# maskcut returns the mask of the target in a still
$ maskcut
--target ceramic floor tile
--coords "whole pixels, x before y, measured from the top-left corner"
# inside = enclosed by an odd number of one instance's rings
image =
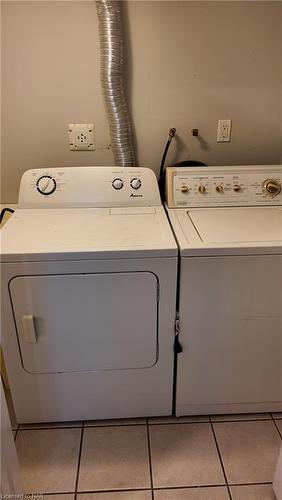
[[[60,428],[64,428],[81,427],[82,425],[82,421],[69,421],[65,422],[58,422],[38,423],[24,424],[20,424],[19,427],[22,430],[29,429],[27,430],[33,429],[37,429]]]
[[[188,423],[205,422],[209,422],[209,417],[207,416],[189,416],[179,417],[169,416],[167,417],[153,417],[148,419],[149,424],[155,424],[168,423],[166,424],[173,423]]]
[[[129,419],[115,419],[103,420],[85,421],[85,427],[102,426],[126,425],[135,425],[139,424],[142,425],[146,424],[146,418],[133,418]]]
[[[271,485],[250,485],[248,486],[232,486],[231,489],[232,496],[232,500],[276,500],[276,497],[273,492]]]
[[[194,488],[180,489],[158,490],[154,490],[154,500],[229,500],[228,491],[226,487],[208,487]]]
[[[150,488],[150,477],[146,426],[139,426],[89,427],[84,429],[84,435],[80,467],[79,482],[78,491],[120,489],[143,488]]]
[[[213,422],[220,421],[231,421],[252,420],[262,420],[271,419],[271,414],[269,413],[251,413],[253,414],[247,413],[249,414],[232,414],[224,415],[226,414],[220,415],[211,415],[211,419]]]
[[[151,491],[126,491],[122,492],[99,493],[80,494],[77,496],[77,500],[152,500],[152,495]]]
[[[24,491],[28,493],[48,493],[67,492],[74,491],[77,471],[79,449],[81,433],[80,429],[48,429],[44,430],[30,430],[18,431],[16,442],[24,487]]]
[[[275,420],[277,427],[278,427],[281,434],[282,436],[282,419],[277,419],[279,420]]]
[[[74,500],[75,495],[73,494],[56,494],[52,495],[53,494],[49,495],[43,495],[43,500]]]
[[[281,444],[281,440],[273,421],[265,421],[241,422],[214,423],[214,428],[225,469],[229,483],[238,483],[240,484],[272,481],[276,462]]]
[[[182,424],[154,425],[150,426],[150,439],[154,487],[168,487],[210,485],[215,484],[220,485],[225,483],[213,435],[210,424],[202,423],[196,424]]]

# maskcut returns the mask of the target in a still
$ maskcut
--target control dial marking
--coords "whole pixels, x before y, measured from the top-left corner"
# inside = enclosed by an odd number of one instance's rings
[[[52,176],[46,175],[40,176],[36,183],[36,186],[39,193],[45,195],[49,195],[53,193],[56,189],[57,186],[56,181]]]

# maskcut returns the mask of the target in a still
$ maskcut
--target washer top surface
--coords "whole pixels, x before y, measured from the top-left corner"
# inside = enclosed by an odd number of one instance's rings
[[[188,169],[169,167],[167,174],[167,209],[170,221],[182,256],[211,255],[282,254],[282,166],[261,166],[194,167]]]
[[[182,256],[215,255],[274,254],[282,254],[282,207],[236,207],[236,208],[181,209],[168,209],[168,213],[179,248]]]
[[[237,243],[260,242],[271,242],[278,241],[282,242],[282,210],[276,207],[270,208],[243,208],[197,209],[186,212],[195,228],[201,240],[208,243]]]

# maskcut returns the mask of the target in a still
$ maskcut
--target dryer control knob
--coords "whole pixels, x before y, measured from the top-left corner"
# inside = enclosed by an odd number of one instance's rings
[[[206,191],[206,187],[204,185],[200,185],[198,188],[198,190],[200,194],[204,194]]]
[[[271,196],[275,196],[279,194],[281,191],[281,186],[280,182],[273,179],[268,179],[264,181],[263,185],[263,189],[266,194],[270,194]]]
[[[182,185],[181,187],[181,191],[182,193],[186,193],[190,190],[189,189],[187,185]]]
[[[36,183],[36,186],[39,193],[43,195],[49,195],[53,193],[56,189],[57,186],[56,181],[52,176],[48,175],[44,175],[40,177],[39,177]]]
[[[216,187],[216,191],[219,193],[223,193],[224,191],[224,187],[221,185],[217,185]]]
[[[112,183],[112,185],[114,189],[118,190],[122,188],[124,184],[122,179],[118,178],[115,178]]]
[[[140,188],[142,183],[141,184],[141,180],[138,178],[133,178],[130,183],[131,187],[136,190]]]

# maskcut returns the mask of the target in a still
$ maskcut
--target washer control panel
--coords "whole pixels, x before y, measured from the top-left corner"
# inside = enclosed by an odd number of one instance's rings
[[[260,166],[192,167],[167,167],[166,172],[166,200],[169,208],[182,207],[205,207],[228,206],[248,206],[271,205],[282,205],[282,165],[258,165]]]
[[[19,208],[26,208],[81,207],[115,207],[138,206],[154,206],[161,205],[157,180],[154,172],[149,168],[97,167],[71,167],[63,168],[32,169],[25,172],[21,180],[19,196]]]

